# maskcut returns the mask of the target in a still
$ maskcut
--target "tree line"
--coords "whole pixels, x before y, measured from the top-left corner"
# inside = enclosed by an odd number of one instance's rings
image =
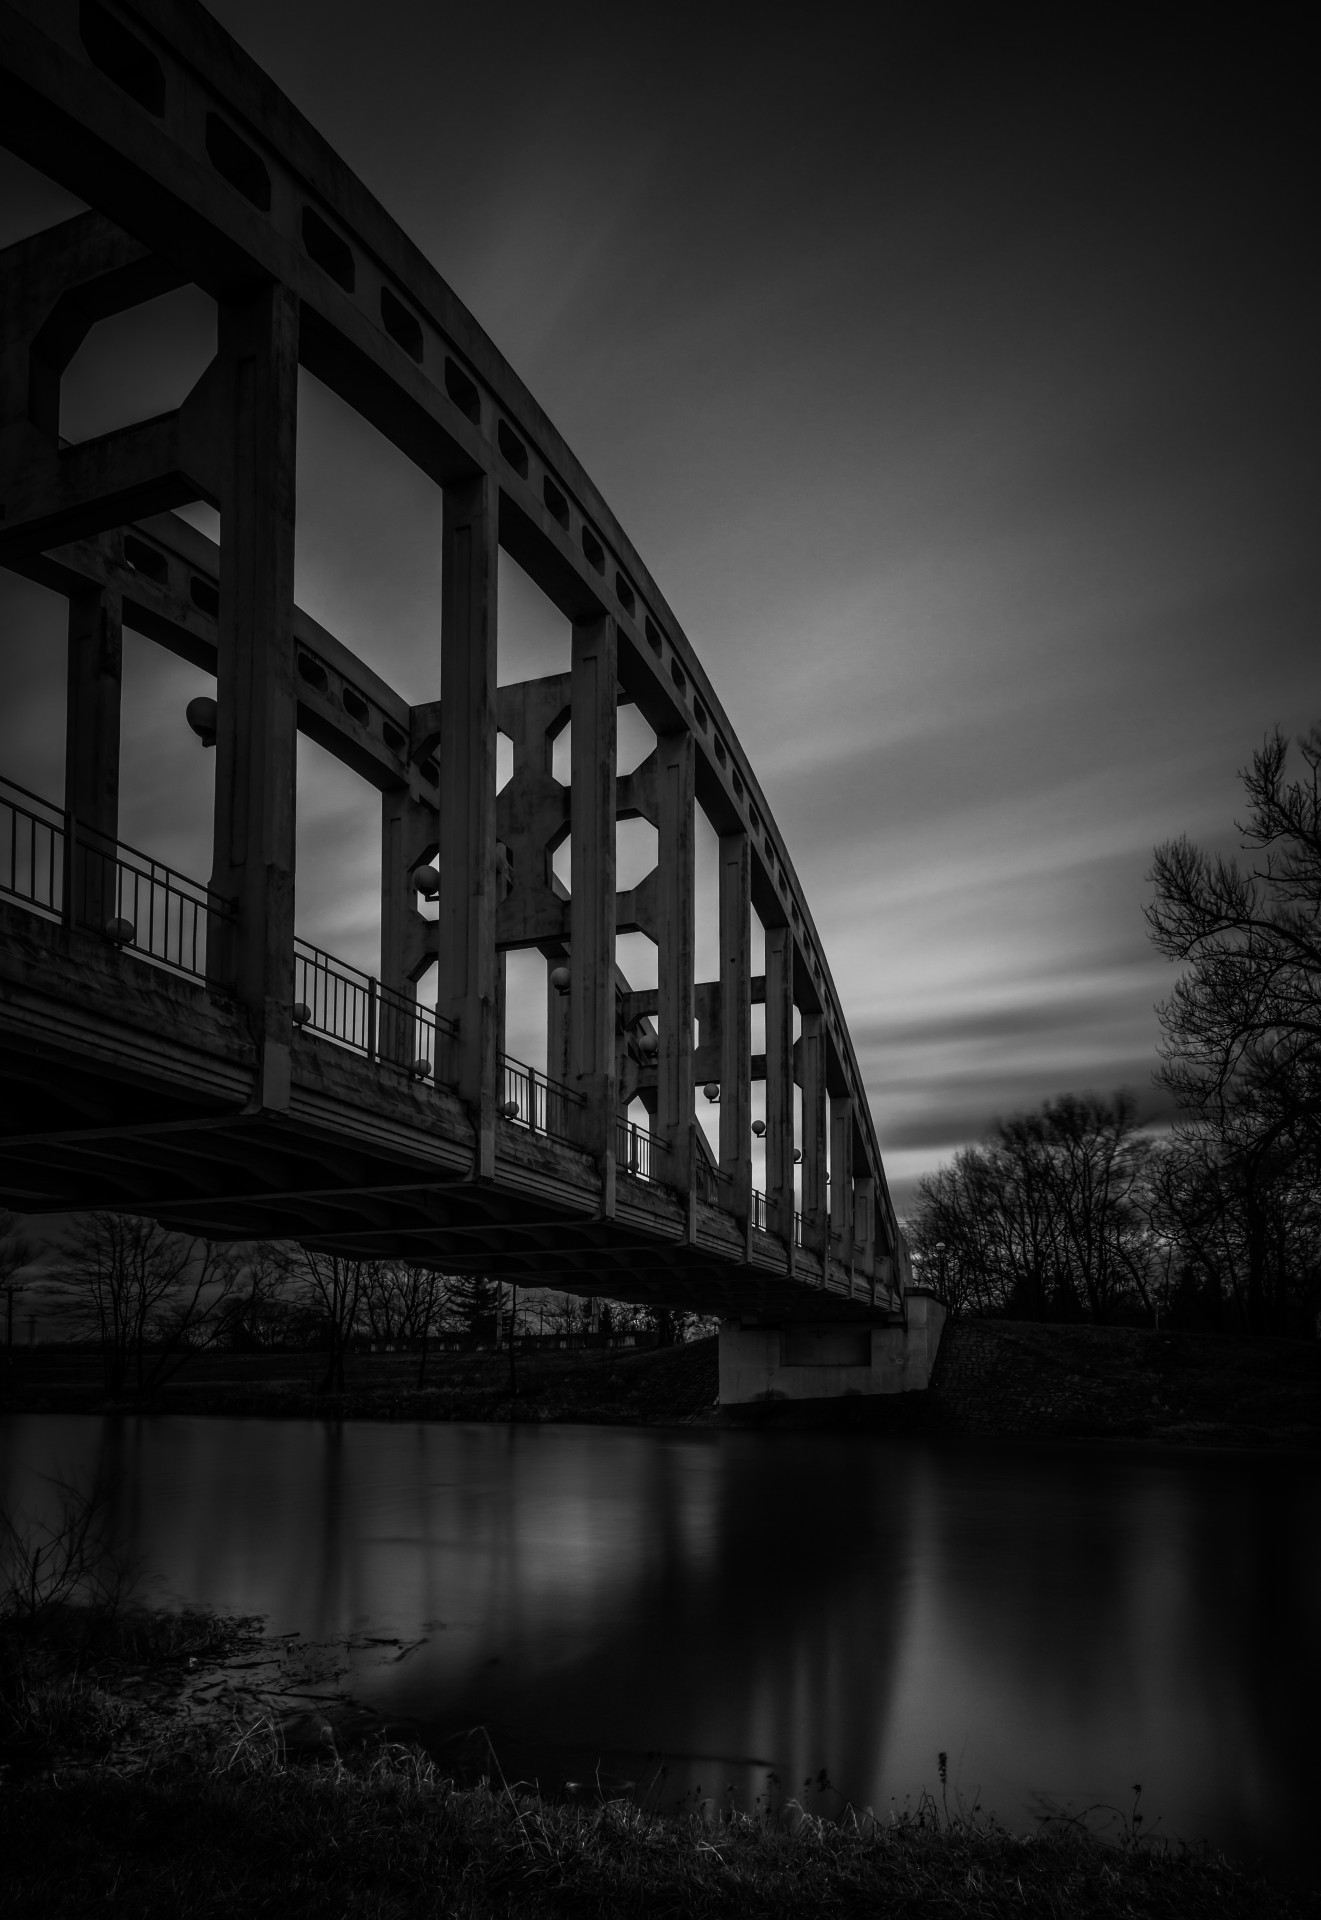
[[[322,1356],[318,1392],[343,1390],[345,1357],[356,1345],[411,1350],[418,1354],[421,1386],[433,1343],[455,1333],[512,1350],[514,1340],[529,1333],[577,1336],[590,1332],[651,1335],[665,1345],[707,1330],[707,1322],[689,1313],[511,1286],[481,1274],[448,1274],[408,1261],[356,1259],[280,1241],[227,1244],[169,1231],[151,1220],[120,1213],[94,1212],[72,1216],[62,1238],[62,1257],[43,1275],[46,1307],[73,1339],[95,1342],[101,1350],[107,1392],[150,1394],[166,1384],[195,1353],[208,1349],[310,1351]],[[0,1285],[14,1290],[14,1278],[37,1251],[14,1215],[0,1215]]]
[[[921,1182],[907,1232],[921,1276],[956,1311],[1046,1319],[1132,1320],[1254,1334],[1318,1337],[1321,1314],[1321,725],[1297,742],[1303,772],[1289,779],[1287,743],[1277,729],[1241,776],[1250,805],[1237,829],[1248,861],[1203,852],[1182,838],[1156,849],[1146,918],[1156,948],[1184,970],[1162,1007],[1159,1084],[1174,1101],[1176,1120],[1164,1135],[1143,1127],[1134,1094],[1065,1094],[993,1125],[985,1139]]]

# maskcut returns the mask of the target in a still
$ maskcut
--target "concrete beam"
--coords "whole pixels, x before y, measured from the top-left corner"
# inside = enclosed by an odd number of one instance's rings
[[[720,1016],[720,1095],[719,1128],[721,1173],[727,1181],[726,1198],[736,1218],[747,1221],[751,1207],[751,1052],[750,851],[746,833],[734,832],[719,836]]]
[[[443,706],[440,737],[441,839],[437,1010],[456,1024],[457,1087],[477,1130],[477,1174],[480,1179],[494,1178],[498,1070],[495,924],[497,907],[495,757],[497,724],[497,495],[494,483],[485,476],[444,489],[441,667]]]
[[[827,1166],[827,1106],[824,1014],[804,1012],[799,1046],[802,1081],[802,1212],[805,1244],[825,1260],[829,1252]]]
[[[694,1141],[693,1032],[694,1010],[695,897],[694,742],[687,731],[659,736],[656,753],[658,860],[658,982],[656,1006],[658,1040],[656,1122],[668,1156],[663,1175],[672,1189],[686,1196],[692,1187]]]
[[[288,291],[268,286],[221,308],[219,325],[221,513],[224,537],[221,551],[213,890],[231,904],[233,919],[211,922],[207,960],[209,977],[235,994],[247,1009],[260,1052],[260,1102],[265,1109],[287,1109],[290,1095],[294,944],[296,706],[293,627],[298,312]]]
[[[854,1113],[852,1100],[845,1094],[830,1097],[829,1106],[831,1137],[830,1222],[832,1241],[838,1240],[837,1255],[844,1264],[851,1267],[854,1255],[854,1211],[853,1156]]]
[[[617,634],[614,620],[605,617],[574,626],[572,644],[571,703],[572,707],[570,941],[570,1085],[585,1099],[583,1143],[597,1160],[602,1177],[603,1208],[608,1218],[614,1211],[615,1137],[615,851]]]
[[[0,565],[12,566],[50,549],[138,518],[199,499],[216,500],[216,475],[209,456],[208,435],[196,431],[197,420],[182,409],[55,452],[34,443],[22,427],[6,435],[0,450],[0,505],[4,510],[0,534]]]
[[[0,250],[0,428],[28,423],[55,449],[59,438],[61,376],[95,323],[185,284],[182,273],[98,212],[91,210]]]
[[[794,1254],[794,1168],[795,1132],[793,1050],[793,939],[788,925],[766,927],[766,973],[764,982],[766,1050],[766,1171],[768,1206],[772,1213],[768,1224],[787,1241],[792,1261]]]
[[[65,923],[103,931],[107,920],[117,912],[113,864],[105,858],[118,838],[118,824],[122,666],[122,612],[119,596],[112,591],[87,590],[69,600],[64,805],[70,824],[66,850]]]

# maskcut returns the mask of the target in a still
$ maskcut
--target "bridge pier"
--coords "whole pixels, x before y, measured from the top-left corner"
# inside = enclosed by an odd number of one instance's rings
[[[722,1322],[719,1337],[719,1404],[723,1407],[760,1402],[818,1400],[925,1390],[929,1385],[946,1315],[944,1306],[928,1293],[910,1292],[905,1297],[904,1324],[875,1326],[862,1323],[802,1322],[781,1326],[747,1326],[733,1320]]]

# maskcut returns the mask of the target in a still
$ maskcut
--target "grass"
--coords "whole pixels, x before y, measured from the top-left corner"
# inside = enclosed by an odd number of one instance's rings
[[[1247,1874],[1218,1857],[1138,1841],[1112,1847],[1076,1826],[1023,1837],[986,1820],[945,1820],[931,1801],[892,1825],[851,1814],[831,1823],[803,1813],[794,1803],[757,1817],[704,1806],[663,1817],[628,1799],[587,1807],[551,1803],[502,1781],[460,1788],[417,1753],[393,1747],[324,1765],[290,1766],[271,1724],[241,1731],[204,1759],[176,1751],[131,1777],[112,1770],[28,1782],[0,1797],[0,1829],[12,1915],[53,1917],[120,1912],[140,1917],[238,1915],[412,1917],[608,1920],[669,1916],[1055,1916],[1238,1920],[1267,1915],[1289,1920],[1317,1911],[1315,1903]]]

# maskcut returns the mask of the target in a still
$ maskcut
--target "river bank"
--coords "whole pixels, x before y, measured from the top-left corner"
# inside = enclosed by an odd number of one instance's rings
[[[12,1372],[0,1377],[0,1412],[178,1413],[265,1417],[577,1423],[633,1426],[718,1425],[914,1433],[977,1440],[1099,1440],[1190,1447],[1321,1448],[1321,1343],[970,1319],[947,1325],[928,1391],[873,1399],[718,1407],[718,1346],[715,1337],[676,1347],[519,1353],[513,1392],[507,1353],[433,1354],[418,1386],[418,1355],[354,1353],[347,1358],[345,1392],[322,1395],[314,1391],[324,1360],[318,1354],[200,1354],[153,1396],[105,1395],[95,1349],[19,1349]]]
[[[493,1749],[475,1780],[441,1772],[421,1750],[390,1743],[316,1683],[318,1648],[263,1642],[258,1622],[123,1613],[79,1649],[77,1633],[0,1629],[0,1846],[4,1850],[8,1913],[54,1919],[110,1911],[149,1916],[340,1915],[396,1920],[442,1911],[461,1920],[698,1915],[762,1916],[950,1912],[973,1916],[1218,1916],[1218,1920],[1300,1920],[1319,1911],[1316,1894],[1209,1853],[1141,1838],[1141,1820],[1116,1816],[1105,1836],[1074,1820],[1015,1834],[979,1811],[968,1815],[929,1795],[899,1815],[878,1820],[869,1809],[835,1808],[828,1816],[790,1796],[748,1809],[712,1799],[662,1812],[639,1787],[554,1801],[502,1774]]]

